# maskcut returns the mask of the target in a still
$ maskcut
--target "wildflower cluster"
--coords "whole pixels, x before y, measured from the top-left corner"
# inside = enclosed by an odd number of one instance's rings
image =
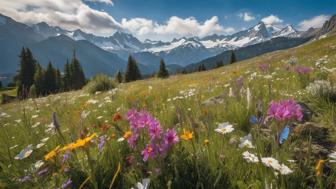
[[[294,120],[301,121],[303,117],[301,106],[293,100],[289,99],[290,100],[282,100],[278,102],[271,102],[267,112],[268,118],[273,118],[277,120],[278,121],[285,121]]]
[[[130,130],[128,133],[127,140],[130,146],[134,149],[136,148],[138,139],[144,137],[140,135],[142,130],[148,133],[148,142],[145,147],[141,152],[142,158],[143,156],[143,161],[147,161],[150,158],[154,158],[160,156],[164,156],[171,147],[179,141],[176,131],[172,128],[168,129],[164,132],[159,121],[152,117],[148,112],[144,111],[139,111],[132,109],[127,113],[126,118],[130,124]]]

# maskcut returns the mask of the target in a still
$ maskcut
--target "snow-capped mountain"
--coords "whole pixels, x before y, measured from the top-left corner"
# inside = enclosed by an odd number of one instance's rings
[[[40,23],[32,25],[32,29],[37,33],[41,35],[45,38],[57,36],[64,34],[62,35],[70,35],[71,32],[67,30],[65,30],[57,26],[55,27],[51,26],[44,22],[40,22]]]

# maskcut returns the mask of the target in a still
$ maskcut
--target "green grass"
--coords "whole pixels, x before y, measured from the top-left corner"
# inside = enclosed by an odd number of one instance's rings
[[[249,116],[256,114],[256,102],[261,100],[264,113],[272,100],[287,99],[291,98],[304,102],[318,111],[311,121],[320,126],[328,129],[328,138],[331,144],[335,146],[335,104],[311,97],[304,91],[304,86],[315,79],[333,78],[332,74],[323,72],[314,66],[316,61],[326,56],[326,68],[336,68],[336,37],[329,37],[296,48],[270,53],[248,60],[214,70],[184,75],[178,75],[165,79],[154,78],[118,85],[116,89],[93,95],[84,90],[53,95],[47,97],[17,102],[0,106],[0,113],[5,113],[0,119],[0,165],[2,169],[0,176],[0,188],[51,188],[60,187],[67,178],[71,178],[73,182],[72,186],[77,189],[82,183],[85,188],[109,188],[114,176],[113,188],[130,188],[148,176],[151,180],[150,188],[263,188],[267,187],[280,188],[335,188],[335,165],[326,161],[325,174],[320,177],[316,177],[315,166],[319,159],[327,159],[322,153],[317,158],[311,150],[313,139],[294,136],[292,132],[289,140],[280,147],[274,143],[273,136],[268,136],[254,125],[249,124]],[[191,141],[181,141],[171,149],[165,158],[151,159],[147,162],[143,162],[140,153],[141,149],[132,150],[126,142],[116,142],[124,134],[116,128],[126,131],[130,128],[126,120],[116,122],[112,120],[113,115],[118,112],[123,116],[130,108],[144,109],[159,120],[163,128],[175,128],[180,136],[184,129],[192,131],[195,135]],[[37,160],[44,160],[43,156],[58,145],[63,146],[91,133],[110,137],[100,153],[97,148],[97,140],[83,148],[77,149],[71,153],[71,158],[61,166],[62,153],[52,160],[44,161],[42,168],[48,168],[48,172],[40,177],[32,166]],[[273,170],[260,163],[254,164],[246,162],[241,155],[246,150],[261,157],[274,157],[294,171],[292,174],[275,176]],[[294,72],[289,72],[284,69],[286,62],[292,55],[298,58],[297,64],[313,67],[314,71],[303,78]],[[45,137],[50,138],[43,147],[34,150],[30,156],[20,161],[13,158],[29,144],[37,145]],[[57,132],[53,134],[44,132],[51,123],[52,112],[56,112],[63,138]],[[234,124],[235,131],[225,135],[214,132],[218,123],[227,122]],[[254,149],[238,149],[239,138],[252,133]],[[230,87],[235,92],[237,78],[244,77],[243,90],[234,97],[229,96]],[[202,102],[212,97],[223,95],[222,103],[206,105]],[[247,108],[246,91],[247,87],[252,91],[251,107]],[[267,73],[261,72],[257,66],[262,63],[271,65]],[[131,155],[135,155],[135,163],[129,165],[125,159]],[[18,179],[31,174],[32,180],[22,183]],[[83,120],[80,115],[84,111],[91,113]],[[272,122],[267,126],[271,128],[279,123]],[[116,174],[117,167],[120,162],[121,172]],[[309,151],[296,151],[303,146]],[[265,75],[272,75],[272,79],[265,79]],[[209,139],[209,145],[204,144],[205,139]],[[296,159],[296,163],[288,163],[292,159]],[[64,168],[69,168],[70,172],[64,172]],[[160,168],[160,173],[155,172],[156,168]],[[138,143],[142,148],[145,143]],[[314,138],[313,132],[310,138]]]

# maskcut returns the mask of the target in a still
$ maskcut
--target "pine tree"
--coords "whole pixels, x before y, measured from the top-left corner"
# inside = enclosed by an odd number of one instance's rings
[[[206,71],[206,68],[204,64],[200,64],[198,68],[198,70],[199,72],[204,71]]]
[[[77,58],[76,59],[76,54],[74,50],[74,53],[72,61],[70,67],[70,83],[71,81],[70,85],[72,86],[71,89],[75,89],[76,90],[80,89],[85,85],[86,81],[86,79],[84,73],[80,64]]]
[[[41,65],[37,63],[36,66],[36,71],[34,75],[34,83],[36,95],[37,96],[45,95],[46,91],[45,93],[45,72],[41,66]]]
[[[157,74],[157,76],[161,78],[165,78],[169,77],[169,74],[167,69],[166,68],[165,63],[163,59],[161,59],[160,62],[160,66],[159,70]]]
[[[52,65],[50,61],[45,72],[45,78],[44,76],[45,84],[45,90],[46,94],[55,93],[57,89],[56,72],[53,66]]]
[[[230,62],[228,63],[232,64],[236,62],[236,57],[234,51],[231,51]]]
[[[115,79],[118,83],[122,83],[123,81],[123,77],[121,71],[119,70],[116,75],[115,78]]]
[[[17,96],[22,99],[29,97],[28,96],[29,90],[31,86],[34,82],[35,66],[35,62],[36,62],[31,51],[27,48],[26,49],[23,47],[20,54],[20,64],[18,72],[16,77],[17,87],[18,85]]]
[[[2,85],[2,81],[0,81],[0,90],[3,86]]]
[[[63,84],[61,73],[59,69],[56,69],[56,87],[57,85],[56,90],[58,92],[63,91],[63,87],[64,89]]]
[[[221,60],[217,62],[216,65],[217,68],[224,66],[224,64],[223,60]]]
[[[125,75],[125,82],[129,82],[134,81],[140,79],[141,79],[141,74],[138,67],[136,62],[134,58],[131,56],[129,56],[128,61],[128,63]]]
[[[72,88],[71,83],[71,70],[70,65],[68,59],[66,63],[64,66],[64,78],[63,76],[64,90],[66,91],[70,90]]]

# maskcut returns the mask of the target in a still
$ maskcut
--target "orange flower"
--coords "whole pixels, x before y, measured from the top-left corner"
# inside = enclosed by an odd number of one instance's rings
[[[317,176],[322,176],[323,172],[323,168],[325,161],[326,160],[319,160],[315,169],[316,169],[316,172]]]
[[[52,150],[47,154],[44,156],[44,158],[46,161],[52,158],[58,154],[60,147],[61,146],[58,146]]]
[[[121,120],[122,120],[122,116],[118,113],[116,113],[115,115],[114,113],[113,120],[114,121],[116,121],[114,122]]]
[[[131,137],[132,133],[131,131],[126,131],[124,134],[123,138],[126,140],[130,137]]]
[[[65,146],[60,150],[65,151],[72,150],[77,148],[85,146],[88,142],[90,142],[93,138],[97,136],[97,134],[95,133],[90,136],[83,139],[78,139],[76,142],[68,144],[68,145]]]
[[[183,133],[181,136],[182,139],[187,140],[191,140],[193,137],[193,132],[188,131],[187,132],[184,128]]]

